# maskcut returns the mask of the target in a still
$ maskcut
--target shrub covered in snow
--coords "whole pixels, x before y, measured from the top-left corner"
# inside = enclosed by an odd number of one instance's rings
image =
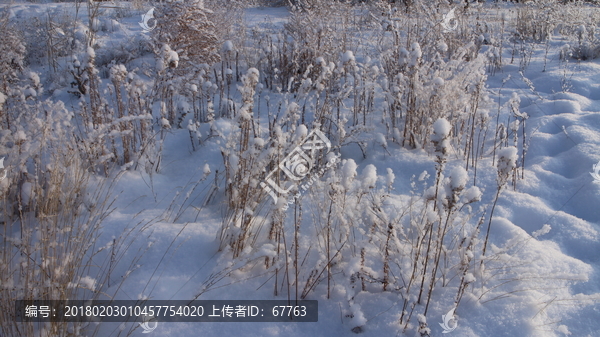
[[[210,11],[204,7],[203,1],[196,0],[185,2],[180,1],[164,2],[158,5],[155,10],[156,28],[152,32],[152,38],[155,45],[156,54],[166,59],[166,66],[178,68],[177,73],[182,74],[198,71],[198,65],[205,63],[212,64],[221,60],[218,51],[220,46],[215,34],[215,25],[207,18]],[[170,46],[169,55],[165,55],[164,46]],[[182,61],[179,66],[179,57]],[[177,54],[177,60],[174,59]]]
[[[19,74],[23,69],[26,49],[18,32],[8,19],[8,12],[4,10],[4,13],[0,13],[0,30],[3,32],[0,36],[0,44],[2,47],[2,52],[0,52],[0,92],[6,93],[8,89],[8,86],[16,80]]]

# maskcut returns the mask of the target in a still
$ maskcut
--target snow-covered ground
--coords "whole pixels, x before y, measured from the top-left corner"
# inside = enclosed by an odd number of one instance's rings
[[[523,68],[520,55],[513,56],[513,42],[505,41],[502,68],[488,74],[485,83],[489,98],[480,108],[489,118],[488,143],[494,140],[496,118],[506,125],[515,121],[510,102],[525,119],[526,144],[525,167],[516,169],[516,185],[512,185],[512,176],[494,204],[497,185],[497,164],[500,152],[488,147],[477,164],[476,186],[483,192],[482,200],[464,215],[465,223],[476,224],[480,216],[484,217],[477,251],[481,250],[493,203],[493,213],[484,269],[479,267],[480,260],[473,260],[473,277],[456,311],[457,328],[442,335],[442,316],[455,306],[456,287],[435,287],[426,320],[431,336],[597,336],[600,329],[600,183],[590,174],[600,159],[600,59],[564,62],[559,55],[567,39],[556,32],[548,43],[532,43],[529,63]],[[229,248],[220,247],[219,234],[228,214],[224,177],[224,149],[237,126],[237,118],[217,118],[211,127],[222,136],[208,137],[211,132],[209,122],[199,126],[203,141],[194,152],[188,129],[171,127],[165,134],[159,173],[149,174],[142,169],[125,171],[113,189],[116,209],[104,220],[97,245],[104,246],[128,234],[118,264],[110,274],[111,285],[103,285],[102,292],[115,295],[115,299],[216,299],[239,300],[287,299],[287,292],[275,297],[273,288],[284,287],[283,271],[275,278],[272,270],[252,259],[273,254],[273,246],[247,247],[242,257],[234,258]],[[352,285],[344,271],[358,269],[358,257],[342,258],[330,292],[324,278],[306,298],[319,300],[319,321],[315,323],[160,323],[150,335],[179,336],[350,336],[354,327],[361,326],[361,336],[419,336],[416,316],[424,311],[420,303],[406,331],[399,321],[404,303],[402,288],[384,292],[375,282],[361,292],[358,284]],[[382,116],[385,95],[378,86],[375,101],[375,114],[359,140],[339,147],[342,163],[323,176],[323,180],[347,174],[349,160],[356,162],[357,181],[374,177],[368,170],[372,164],[379,175],[378,184],[384,187],[388,167],[395,175],[383,208],[392,220],[411,199],[424,194],[424,185],[435,186],[436,156],[429,146],[413,149],[393,141]],[[137,23],[150,5],[121,16],[112,8],[99,17],[102,27],[97,34],[97,58],[108,58],[148,37]],[[274,38],[291,16],[285,7],[246,9],[244,15],[245,35],[271,31]],[[4,5],[13,19],[25,23],[33,18],[74,12],[73,3],[20,4]],[[48,64],[31,64],[28,69],[38,72],[46,90],[43,96],[64,102],[68,109],[76,109],[77,99],[68,87],[51,82]],[[270,120],[265,111],[275,112],[277,102],[301,98],[264,88],[254,96],[261,126],[265,131]],[[303,209],[301,249],[316,267],[321,262],[306,250],[314,239],[309,233],[320,225],[317,207],[312,204]],[[88,335],[95,331],[98,336],[141,335],[143,330],[136,324],[105,323],[88,327]],[[514,15],[514,5],[487,3],[476,9],[484,16]],[[465,164],[456,142],[451,144],[444,174]],[[357,63],[369,64],[366,53],[377,50],[374,36],[355,50]],[[153,69],[153,56],[147,53],[126,62],[127,68]],[[327,202],[322,193],[307,194],[317,204]],[[241,97],[233,83],[236,111],[242,108]],[[458,225],[452,235],[464,234],[473,227]],[[153,75],[140,70],[138,76],[148,82]],[[285,211],[289,220],[295,218],[293,204]],[[517,144],[520,161],[523,153],[521,133]],[[374,273],[382,278],[381,266],[373,265]],[[87,16],[84,5],[78,14],[84,22]],[[467,186],[472,186],[474,177],[470,167]],[[513,133],[509,133],[506,143],[513,146]],[[382,58],[371,61],[382,69]],[[398,262],[400,273],[408,266]],[[268,197],[264,207],[274,207]],[[479,52],[484,54],[489,46],[484,45]],[[461,277],[450,272],[455,282]],[[369,29],[355,34],[371,34]],[[354,187],[358,192],[363,186],[359,183]],[[229,270],[225,277],[218,273]]]

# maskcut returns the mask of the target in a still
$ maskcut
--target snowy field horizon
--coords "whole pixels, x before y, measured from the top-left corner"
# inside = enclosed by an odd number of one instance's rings
[[[153,2],[137,0],[107,2],[0,1],[0,336],[421,336],[476,337],[499,336],[600,336],[600,4],[594,1],[464,2],[440,0],[372,1],[298,0],[294,1],[208,0]],[[147,312],[100,322],[93,312],[75,308],[82,321],[52,318],[53,309],[68,300],[117,305],[207,304],[200,319],[181,309],[170,312],[171,319]],[[227,321],[208,317],[214,302],[260,306],[267,315],[318,317],[318,321]],[[275,302],[293,307],[286,313],[273,306]]]

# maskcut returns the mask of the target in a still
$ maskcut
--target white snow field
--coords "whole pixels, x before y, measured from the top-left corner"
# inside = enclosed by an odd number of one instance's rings
[[[0,5],[0,157],[4,157],[5,178],[0,179],[0,232],[3,251],[0,260],[0,336],[461,336],[600,336],[600,9],[598,3],[539,0],[521,3],[425,1],[294,1],[299,7],[268,7],[262,2],[208,0],[177,2],[5,2]],[[15,323],[15,299],[123,300],[319,300],[318,322],[157,322],[152,332],[135,322],[75,323]],[[152,7],[154,20],[139,24]]]

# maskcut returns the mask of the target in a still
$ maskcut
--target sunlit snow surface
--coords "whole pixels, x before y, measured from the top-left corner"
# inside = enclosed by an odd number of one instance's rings
[[[487,81],[492,98],[504,104],[515,91],[521,99],[520,110],[528,114],[527,131],[530,137],[524,180],[518,180],[516,192],[511,186],[502,192],[495,211],[491,235],[491,252],[500,253],[500,247],[509,247],[511,256],[520,260],[500,259],[492,266],[514,271],[490,282],[487,287],[499,286],[477,300],[483,290],[476,285],[466,293],[457,312],[458,328],[445,336],[564,336],[598,336],[600,327],[600,183],[595,183],[589,173],[600,158],[600,60],[571,64],[570,91],[564,93],[560,83],[565,74],[558,63],[557,51],[563,43],[557,38],[550,42],[552,47],[547,70],[543,72],[544,47],[537,45],[530,64],[523,74],[530,81],[536,92],[524,81],[517,64],[509,64],[510,48],[505,50],[505,66]],[[126,172],[117,186],[118,201],[116,210],[105,222],[100,243],[104,244],[121,235],[124,229],[143,220],[157,219],[134,241],[113,274],[114,284],[130,270],[129,277],[117,293],[117,299],[191,299],[201,292],[201,283],[227,263],[228,255],[218,251],[217,235],[226,206],[213,201],[204,206],[206,194],[212,187],[215,172],[224,170],[220,149],[224,144],[223,140],[207,141],[197,153],[191,150],[188,129],[172,131],[166,139],[161,173],[150,177],[139,172]],[[346,308],[340,308],[348,295],[342,286],[333,285],[331,299],[327,300],[322,289],[311,293],[309,299],[319,299],[319,323],[159,323],[152,336],[350,336],[357,321],[345,316]],[[372,166],[381,175],[388,168],[393,168],[395,193],[398,199],[408,196],[412,175],[418,177],[425,169],[431,175],[435,172],[432,158],[423,151],[403,149],[376,134],[385,132],[383,127],[375,133],[365,160],[356,146],[350,145],[341,149],[342,159],[354,159],[364,177],[374,180]],[[359,292],[353,300],[365,316],[364,336],[402,336],[402,328],[397,324],[402,301],[397,294],[386,292]],[[258,268],[234,273],[197,299],[273,299],[273,282]],[[103,27],[98,34],[99,45],[106,48],[143,38],[138,15],[120,18],[102,17],[99,23]],[[254,8],[246,10],[246,29],[281,29],[290,14],[282,8]],[[33,16],[58,15],[63,11],[74,11],[73,4],[26,4],[10,5],[11,16],[25,23]],[[496,171],[489,159],[484,159],[478,171],[478,185],[484,192],[483,201],[489,203],[496,187]],[[427,321],[435,336],[441,336],[442,315],[452,308],[450,293],[445,303],[431,303]],[[123,325],[107,322],[99,327],[99,336],[117,335]],[[71,104],[76,100],[62,89],[53,92],[53,98]],[[225,135],[231,130],[231,121],[218,120],[215,124]],[[360,61],[363,56],[357,52],[343,55],[344,59]],[[137,269],[127,262],[140,255]],[[207,179],[192,191],[195,182],[206,175]],[[205,124],[198,128],[202,135],[210,133]],[[34,71],[45,73],[47,68],[33,66]],[[132,334],[140,337],[143,331],[138,327]],[[133,60],[131,66],[152,60]],[[463,180],[462,172],[456,171],[457,177]],[[83,6],[79,16],[86,17]],[[548,224],[550,230],[538,231]],[[495,117],[493,104],[489,114]]]

